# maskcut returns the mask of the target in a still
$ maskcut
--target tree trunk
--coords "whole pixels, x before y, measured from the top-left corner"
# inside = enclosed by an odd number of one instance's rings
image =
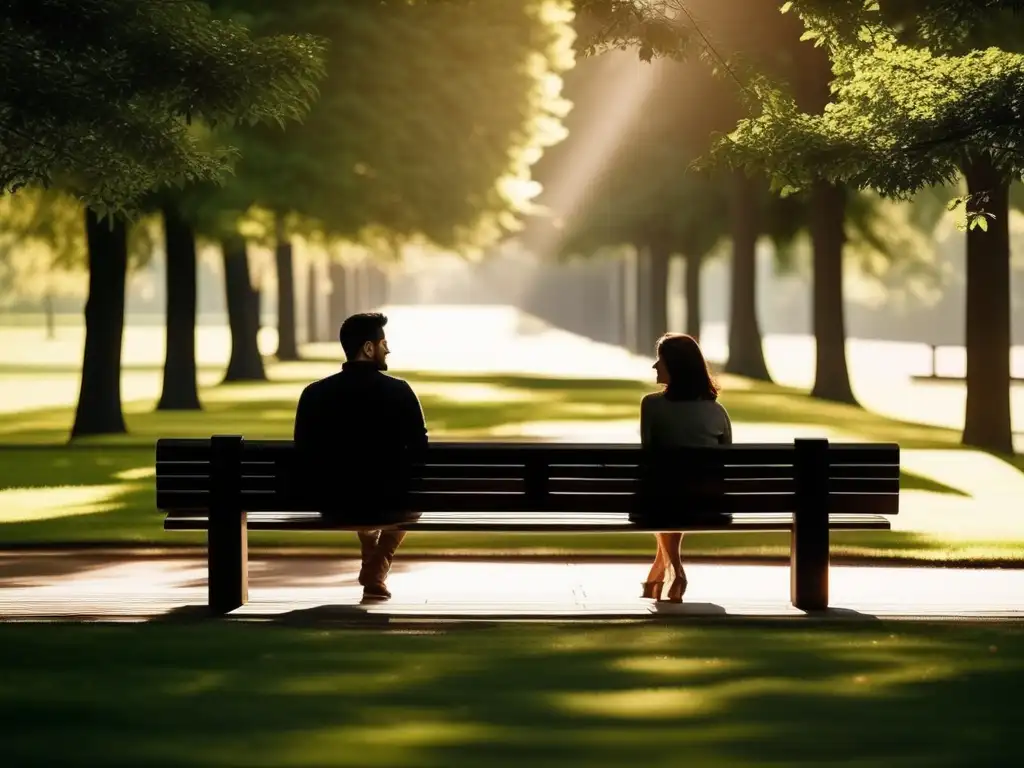
[[[610,320],[612,325],[611,334],[611,343],[617,346],[625,347],[627,343],[627,328],[625,295],[624,290],[626,261],[621,258],[616,258],[609,267],[609,288],[612,310]]]
[[[337,335],[343,322],[348,314],[348,303],[346,297],[346,284],[347,274],[345,265],[340,263],[331,263],[329,269],[331,288],[329,307],[329,323],[332,334]]]
[[[56,339],[54,306],[52,290],[48,289],[43,299],[45,318],[46,336],[47,340],[52,340]]]
[[[307,337],[306,341],[310,343],[321,341],[320,335],[318,305],[318,284],[316,264],[311,259],[307,266],[306,314]]]
[[[648,335],[646,348],[653,353],[657,340],[668,331],[668,306],[667,289],[671,255],[671,250],[664,243],[658,242],[651,246],[649,253],[649,263],[648,278],[649,282],[648,299]]]
[[[375,264],[368,264],[364,266],[363,276],[365,288],[365,307],[364,311],[374,311],[378,306],[378,277]]]
[[[650,282],[649,275],[651,270],[650,255],[646,246],[637,245],[635,262],[634,337],[631,341],[631,351],[637,354],[651,354],[652,350],[647,343],[651,334],[650,327],[650,313],[648,309],[650,293]]]
[[[228,317],[231,336],[231,352],[224,382],[253,381],[263,381],[267,379],[258,345],[259,317],[259,292],[253,289],[250,277],[246,243],[242,238],[225,240],[222,244]]]
[[[125,314],[125,296],[127,273],[127,226],[122,217],[101,221],[93,211],[85,212],[89,276],[89,293],[85,308],[86,334],[80,391],[71,438],[93,435],[126,433],[121,401],[121,360]]]
[[[966,407],[962,444],[1000,453],[1013,454],[1010,397],[1010,362],[1011,336],[1009,206],[1009,181],[985,155],[965,164],[964,170],[970,196],[987,195],[987,200],[973,198],[968,203],[968,214],[982,209],[995,215],[995,219],[989,219],[987,231],[978,227],[968,230],[966,264]]]
[[[685,257],[685,269],[684,288],[686,321],[686,333],[699,341],[701,324],[701,271],[703,256],[695,255]]]
[[[162,393],[156,410],[200,410],[201,406],[198,395],[196,353],[197,265],[194,230],[185,220],[174,203],[169,203],[162,210],[165,232],[166,334],[166,346]]]
[[[847,189],[824,181],[814,184],[810,200],[811,220],[810,225],[813,248],[813,330],[816,348],[816,369],[811,396],[832,401],[853,404],[857,403],[851,387],[845,347],[845,330],[843,276],[843,254],[845,243],[845,222]]]
[[[373,306],[378,311],[384,307],[388,300],[388,274],[386,270],[377,265],[372,266],[373,288]]]
[[[763,351],[762,337],[757,317],[756,292],[756,245],[760,233],[758,183],[738,171],[734,176],[730,214],[733,237],[730,313],[728,337],[728,358],[724,367],[727,372],[759,380],[770,381]]]
[[[369,298],[367,268],[364,261],[355,265],[351,274],[352,279],[350,284],[353,290],[352,301],[352,309],[353,313],[364,313],[368,310]]]
[[[285,236],[280,216],[278,216],[276,227],[276,237],[275,258],[278,288],[277,295],[277,318],[278,340],[277,359],[283,361],[299,361],[296,328],[295,295],[293,253],[292,244]]]

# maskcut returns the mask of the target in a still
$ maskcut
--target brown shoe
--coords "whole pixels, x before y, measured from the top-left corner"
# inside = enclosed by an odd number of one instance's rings
[[[384,584],[380,583],[369,583],[364,586],[363,597],[364,600],[386,600],[391,598],[391,594]]]

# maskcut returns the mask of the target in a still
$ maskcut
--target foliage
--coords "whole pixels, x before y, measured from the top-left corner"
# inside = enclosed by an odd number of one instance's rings
[[[26,296],[38,296],[52,291],[57,283],[66,284],[68,277],[81,271],[85,264],[85,234],[81,207],[76,201],[57,191],[32,188],[0,198],[0,299],[9,300]]]
[[[243,152],[235,180],[213,204],[237,212],[256,207],[289,214],[290,229],[308,235],[319,229],[336,238],[373,243],[421,238],[449,247],[485,243],[515,225],[537,191],[529,179],[529,169],[544,147],[561,138],[559,119],[564,111],[558,75],[572,65],[570,13],[564,0],[522,0],[498,3],[381,3],[374,0],[351,0],[345,3],[316,0],[282,10],[279,3],[218,1],[217,11],[236,15],[258,32],[296,34],[312,32],[331,41],[323,94],[303,124],[283,132],[270,125],[235,131],[231,139]]]
[[[599,54],[611,49],[636,49],[641,60],[649,63],[655,55],[681,59],[691,50],[695,29],[679,22],[672,0],[575,0],[574,6],[580,18],[577,28],[581,36],[579,51],[588,56]]]
[[[68,194],[55,189],[29,187],[0,198],[0,301],[51,294],[77,294],[84,290],[83,276],[88,262],[82,204]],[[160,237],[153,216],[137,218],[129,230],[129,267],[136,269],[148,263]]]
[[[83,201],[100,209],[121,210],[147,190],[160,186],[218,179],[229,167],[233,153],[225,147],[206,144],[193,119],[215,124],[228,121],[281,123],[301,117],[315,96],[314,81],[320,76],[322,44],[306,35],[255,39],[237,22],[213,19],[206,5],[192,0],[9,0],[0,12],[4,43],[0,50],[0,80],[5,84],[0,104],[0,192],[9,192],[31,184],[72,189]]]
[[[1017,148],[1024,137],[1024,55],[995,47],[952,53],[902,41],[907,30],[889,26],[878,9],[836,19],[836,3],[830,13],[804,12],[811,33],[829,45],[836,77],[831,106],[821,115],[805,114],[791,97],[762,77],[755,85],[762,110],[759,116],[741,121],[736,130],[718,142],[712,154],[717,160],[745,168],[767,168],[777,188],[789,193],[819,176],[877,190],[888,197],[907,198],[923,187],[953,183],[967,159],[981,152],[991,153],[1004,172],[1018,177],[1024,169],[1024,159]],[[974,15],[963,11],[958,37],[969,35]],[[926,26],[919,34],[934,38],[940,35]],[[941,3],[932,7],[930,18],[940,18]],[[856,23],[857,39],[853,42],[847,23]],[[794,3],[802,8],[824,4]]]

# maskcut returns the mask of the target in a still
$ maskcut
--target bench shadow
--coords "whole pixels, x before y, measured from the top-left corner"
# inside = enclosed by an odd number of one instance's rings
[[[356,603],[330,603],[278,612],[262,612],[253,603],[227,614],[217,614],[204,604],[193,604],[178,606],[151,619],[149,623],[166,623],[204,621],[242,621],[287,626],[313,626],[334,625],[384,627],[397,623],[475,623],[528,621],[567,624],[595,622],[694,621],[725,621],[740,622],[746,625],[813,622],[822,620],[869,624],[884,622],[883,617],[844,607],[831,607],[825,610],[787,613],[747,613],[727,610],[724,606],[712,602],[654,603],[651,611],[595,610],[585,613],[530,611],[507,612],[499,608],[446,613],[431,612],[427,606],[411,610],[401,605],[391,612],[386,601],[364,599]]]
[[[699,602],[691,602],[673,603],[658,601],[653,603],[653,610],[651,615],[664,618],[690,616],[711,617],[726,617],[731,616],[724,607],[715,603]]]
[[[771,621],[803,621],[819,619],[860,621],[874,623],[882,620],[879,616],[848,608],[838,607],[831,607],[821,611],[805,611],[784,614],[776,613],[753,613],[738,611],[729,612],[723,606],[713,603],[684,602],[678,604],[659,602],[654,604],[653,615],[660,618],[671,619],[677,617],[706,618],[721,618],[746,622]]]
[[[879,622],[883,620],[877,615],[862,612],[849,608],[835,607],[831,607],[822,611],[814,611],[804,612],[802,618],[822,618],[852,620],[870,622]]]
[[[165,623],[207,621],[243,621],[285,626],[334,626],[387,627],[393,624],[422,623],[484,623],[517,621],[544,622],[564,624],[617,621],[627,622],[695,620],[730,621],[751,625],[833,620],[872,624],[883,621],[879,616],[841,607],[789,614],[757,614],[730,612],[722,605],[708,602],[655,603],[651,612],[603,611],[597,610],[583,614],[564,612],[527,611],[511,613],[496,609],[436,614],[425,608],[413,611],[400,607],[394,612],[388,611],[386,601],[363,600],[358,603],[337,604],[327,603],[317,606],[270,613],[261,612],[251,605],[225,615],[213,613],[206,605],[194,604],[179,606],[153,618],[150,623]]]

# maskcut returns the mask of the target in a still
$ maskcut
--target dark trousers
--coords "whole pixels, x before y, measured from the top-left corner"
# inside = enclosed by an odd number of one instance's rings
[[[359,583],[363,585],[384,583],[390,570],[395,553],[406,536],[406,530],[389,529],[384,530],[359,531],[358,535],[361,547],[362,564],[359,575]]]

